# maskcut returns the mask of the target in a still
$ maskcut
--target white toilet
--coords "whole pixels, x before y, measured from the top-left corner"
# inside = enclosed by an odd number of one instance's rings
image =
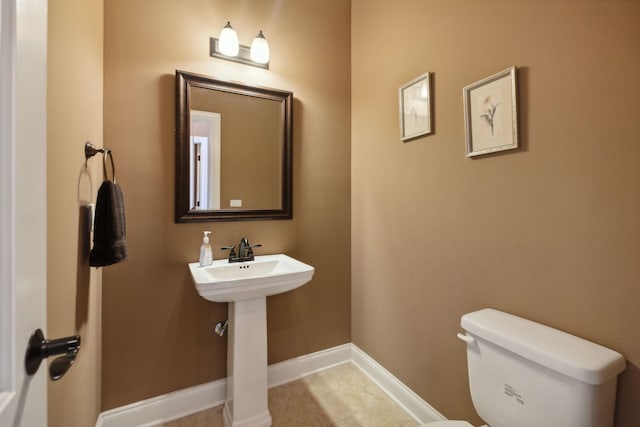
[[[468,375],[473,404],[480,417],[491,427],[609,427],[613,425],[616,393],[617,377],[626,367],[624,357],[615,351],[555,329],[512,315],[492,309],[484,309],[462,316],[461,325],[466,332],[457,336],[467,343]],[[422,425],[426,427],[474,427],[466,421],[439,421]]]

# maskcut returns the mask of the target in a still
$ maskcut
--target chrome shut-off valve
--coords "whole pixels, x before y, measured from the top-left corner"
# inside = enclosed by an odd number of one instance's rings
[[[228,328],[228,322],[226,319],[224,322],[220,322],[215,325],[214,332],[221,337],[223,337],[226,332]]]

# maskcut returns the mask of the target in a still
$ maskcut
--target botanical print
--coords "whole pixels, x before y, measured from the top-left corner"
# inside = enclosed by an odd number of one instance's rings
[[[415,85],[405,90],[405,108],[404,113],[405,135],[407,136],[416,134],[423,130],[428,130],[428,108],[426,91],[421,88],[427,83],[424,83],[420,85]]]
[[[509,121],[509,110],[510,106],[509,97],[509,87],[501,87],[503,82],[495,82],[494,84],[481,87],[474,90],[471,95],[472,100],[471,113],[473,120],[472,127],[474,144],[476,149],[482,149],[494,146],[505,136],[504,133],[505,121]]]
[[[401,136],[404,141],[423,135],[427,134],[431,132],[430,104],[429,93],[429,73],[422,75],[400,88],[400,106]]]
[[[484,110],[480,117],[485,119],[486,123],[490,126],[491,131],[491,135],[494,136],[494,123],[496,111],[497,108],[500,104],[500,102],[495,102],[492,100],[492,96],[487,96],[483,103]]]
[[[468,86],[464,87],[465,116],[467,147],[467,156],[474,156],[518,147],[518,130],[517,123],[515,81],[515,66],[509,69]]]
[[[471,156],[509,149],[518,148],[517,123],[517,108],[515,86],[516,69],[513,67],[509,69],[468,86],[464,88],[465,118],[467,146],[467,155]]]

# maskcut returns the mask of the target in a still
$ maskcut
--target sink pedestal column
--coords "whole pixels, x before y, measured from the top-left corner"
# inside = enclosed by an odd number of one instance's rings
[[[227,364],[227,396],[223,411],[223,422],[225,427],[269,427],[273,423],[268,407],[267,350],[266,307],[266,296],[254,299],[238,301],[229,303],[228,347]]]

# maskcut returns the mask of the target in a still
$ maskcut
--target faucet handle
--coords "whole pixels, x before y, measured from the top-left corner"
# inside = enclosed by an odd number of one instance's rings
[[[231,245],[232,246],[224,246],[219,249],[224,250],[230,250],[229,257],[230,258],[234,258],[236,257],[235,246]]]
[[[252,257],[254,256],[253,252],[253,248],[256,247],[262,247],[262,244],[257,244],[253,245],[248,245],[247,251],[247,255],[248,257]]]

